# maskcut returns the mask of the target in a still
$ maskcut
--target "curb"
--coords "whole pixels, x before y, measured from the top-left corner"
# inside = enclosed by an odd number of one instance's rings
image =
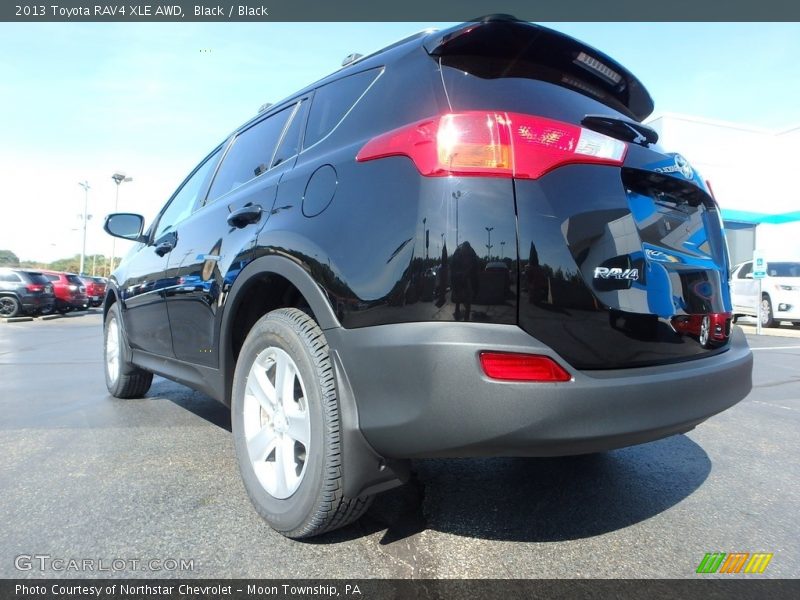
[[[33,317],[29,316],[19,316],[21,317],[16,317],[4,318],[3,321],[7,323],[13,323],[20,322],[33,321],[34,319]]]
[[[40,316],[40,320],[46,321],[47,320],[51,320],[58,319],[62,317],[62,315],[58,314],[47,314],[49,315],[44,315]]]

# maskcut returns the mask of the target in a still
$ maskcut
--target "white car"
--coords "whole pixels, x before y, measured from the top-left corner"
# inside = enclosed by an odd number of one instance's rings
[[[765,278],[761,280],[761,322],[764,327],[776,327],[783,321],[791,321],[796,325],[800,325],[800,261],[768,261]],[[753,262],[749,261],[736,266],[732,272],[731,291],[734,316],[744,315],[756,317],[759,298],[759,281],[753,278]]]

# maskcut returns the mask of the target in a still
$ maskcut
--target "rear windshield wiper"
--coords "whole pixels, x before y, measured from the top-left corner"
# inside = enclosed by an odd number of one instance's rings
[[[588,128],[598,132],[607,134],[618,139],[638,144],[646,147],[651,144],[655,144],[658,140],[658,135],[656,131],[651,128],[639,123],[626,120],[618,117],[603,115],[587,115],[582,119],[581,124]]]

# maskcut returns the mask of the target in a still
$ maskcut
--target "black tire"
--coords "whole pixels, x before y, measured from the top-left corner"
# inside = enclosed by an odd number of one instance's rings
[[[111,395],[117,398],[124,399],[140,398],[146,394],[152,383],[153,374],[137,367],[130,362],[130,352],[121,323],[121,319],[118,306],[115,302],[109,310],[104,323],[104,370],[107,388]],[[116,326],[116,346],[118,361],[118,366],[115,377],[110,373],[109,362],[109,354],[115,345],[113,340],[109,339],[112,331]]]
[[[0,296],[0,317],[5,318],[11,318],[20,315],[22,311],[21,305],[17,298],[13,296]]]
[[[779,327],[780,323],[775,320],[770,297],[766,293],[762,297],[761,322],[762,326],[770,328]]]
[[[273,310],[255,323],[242,346],[235,369],[232,394],[232,428],[237,458],[246,490],[256,510],[273,529],[290,538],[307,538],[345,526],[357,520],[369,507],[372,497],[347,498],[343,493],[343,473],[345,466],[342,462],[339,411],[333,372],[326,339],[315,321],[303,311],[295,308]],[[283,499],[269,493],[257,476],[251,461],[245,436],[245,394],[251,369],[259,355],[275,349],[283,351],[293,360],[298,377],[295,387],[302,381],[304,392],[302,400],[310,425],[309,445],[305,449],[305,461],[299,484],[291,495]]]

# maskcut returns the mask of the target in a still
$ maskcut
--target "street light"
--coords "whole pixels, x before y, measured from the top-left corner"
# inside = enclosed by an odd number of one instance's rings
[[[126,176],[125,173],[117,172],[112,175],[112,178],[116,184],[116,192],[114,210],[115,214],[118,210],[119,190],[120,185],[123,183],[132,181],[132,177]],[[112,236],[112,250],[110,259],[109,274],[113,271],[115,258],[115,238]]]
[[[506,242],[505,241],[501,241],[500,243],[501,247],[501,260],[505,259],[504,258],[504,247]]]
[[[488,242],[486,246],[487,248],[487,261],[491,260],[490,259],[490,254],[492,246],[491,241],[491,231],[495,228],[493,227],[484,227],[487,231],[488,237]]]
[[[83,237],[79,271],[82,276],[84,273],[85,259],[86,247],[87,219],[88,205],[88,191],[90,187],[87,181],[77,183],[84,189],[85,195],[83,218]]]

